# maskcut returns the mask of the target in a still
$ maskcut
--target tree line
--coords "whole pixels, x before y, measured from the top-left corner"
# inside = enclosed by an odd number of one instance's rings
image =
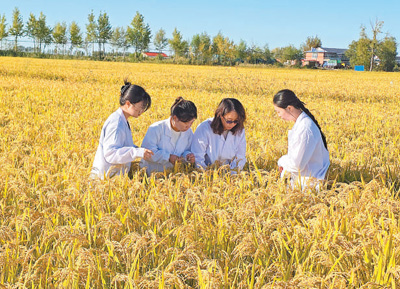
[[[106,12],[100,12],[97,18],[92,11],[88,16],[84,32],[74,20],[68,25],[64,22],[57,22],[53,28],[47,24],[45,15],[41,12],[39,16],[30,13],[28,20],[24,22],[19,9],[15,8],[9,25],[7,24],[5,15],[0,16],[0,50],[3,50],[3,40],[9,37],[13,39],[13,49],[8,48],[8,52],[17,55],[19,50],[18,40],[24,37],[29,37],[33,42],[33,53],[45,56],[45,49],[51,44],[56,47],[52,50],[52,55],[76,57],[85,55],[93,59],[124,60],[128,55],[130,60],[136,61],[143,59],[142,52],[148,51],[151,43],[159,55],[158,60],[163,60],[161,53],[169,48],[173,57],[169,60],[176,63],[232,65],[240,63],[281,65],[285,63],[300,65],[305,51],[322,46],[321,40],[316,36],[307,38],[300,48],[291,45],[270,50],[268,46],[249,45],[243,40],[236,44],[221,32],[212,37],[205,32],[193,35],[191,40],[185,40],[176,27],[169,39],[166,35],[166,31],[161,28],[153,36],[149,24],[145,22],[144,17],[138,11],[128,27],[112,27]],[[351,65],[369,65],[370,70],[378,69],[392,71],[396,66],[395,61],[397,45],[395,38],[387,35],[383,40],[378,40],[378,36],[381,32],[383,22],[379,20],[373,30],[373,38],[368,38],[365,27],[361,30],[360,39],[351,43],[346,54],[350,60]],[[112,47],[111,52],[106,50],[106,44]]]

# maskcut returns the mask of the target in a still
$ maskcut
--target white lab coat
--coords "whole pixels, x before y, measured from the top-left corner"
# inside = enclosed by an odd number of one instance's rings
[[[203,168],[216,162],[217,161],[222,165],[229,164],[231,169],[235,169],[237,168],[242,169],[246,162],[246,144],[245,131],[244,129],[234,135],[229,131],[226,138],[223,135],[215,134],[210,126],[213,118],[209,118],[201,123],[197,128],[194,134],[191,149],[195,156],[197,167],[201,167]]]
[[[171,154],[186,158],[187,155],[191,153],[190,148],[193,136],[193,132],[191,128],[186,131],[181,133],[175,144],[172,140],[172,130],[170,118],[156,122],[149,127],[141,146],[153,151],[154,154],[149,161],[142,159],[140,163],[141,168],[145,167],[148,174],[152,172],[162,172],[167,169],[173,168],[173,164],[169,162],[169,159]]]
[[[134,145],[130,128],[121,108],[110,115],[104,124],[102,129],[98,148],[95,157],[91,173],[91,177],[103,179],[104,176],[109,177],[116,175],[127,173],[129,171],[131,164],[135,159],[143,157],[144,153],[144,148],[138,148]]]
[[[283,170],[281,176],[284,177],[287,172],[291,174],[291,183],[293,187],[300,183],[302,188],[309,186],[318,188],[319,184],[318,180],[324,180],[325,176],[330,164],[328,150],[325,148],[320,131],[316,125],[308,115],[304,112],[302,112],[297,119],[293,127],[288,133],[288,154],[281,157],[278,162],[278,166],[282,166]]]

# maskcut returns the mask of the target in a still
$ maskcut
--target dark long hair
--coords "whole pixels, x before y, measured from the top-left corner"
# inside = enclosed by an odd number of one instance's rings
[[[120,97],[120,104],[121,106],[125,104],[127,100],[128,101],[132,104],[138,103],[142,101],[143,101],[143,105],[144,111],[148,110],[151,106],[151,98],[149,94],[140,86],[136,85],[133,85],[125,79],[124,84],[121,88]]]
[[[306,108],[304,103],[296,96],[294,92],[288,89],[285,89],[280,91],[274,96],[273,101],[274,105],[281,108],[285,109],[290,105],[305,112],[312,120],[316,125],[319,128],[324,145],[327,150],[327,143],[325,135],[324,135],[319,124],[311,112]]]
[[[171,117],[175,116],[182,122],[188,122],[194,119],[197,119],[197,109],[194,103],[191,101],[183,99],[183,97],[178,97],[175,101],[173,105],[171,107]]]
[[[220,103],[215,112],[214,120],[211,123],[211,127],[214,133],[220,135],[223,133],[224,129],[221,118],[229,112],[234,111],[238,114],[238,123],[230,130],[234,136],[237,132],[241,132],[244,128],[244,123],[246,119],[246,115],[245,110],[243,106],[240,101],[234,98],[224,98]]]

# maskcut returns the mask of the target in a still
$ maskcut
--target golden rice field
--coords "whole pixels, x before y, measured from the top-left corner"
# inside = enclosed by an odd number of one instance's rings
[[[400,177],[400,73],[358,73],[351,71],[336,71],[187,66],[28,59],[1,57],[0,66],[0,288],[400,288],[400,203],[399,199]],[[118,106],[119,90],[125,77],[144,87],[152,97],[153,104],[150,110],[137,119],[130,120],[135,144],[139,145],[151,123],[168,117],[170,106],[178,95],[196,102],[200,115],[193,128],[211,115],[223,97],[237,97],[245,106],[248,116],[246,125],[248,165],[240,175],[230,176],[215,168],[204,173],[177,168],[175,173],[147,177],[134,165],[132,180],[126,176],[90,183],[88,179],[103,122]],[[272,107],[272,96],[283,87],[294,90],[315,115],[327,137],[331,160],[328,183],[320,192],[291,190],[280,179],[275,163],[287,148],[287,131],[291,125],[278,118]]]

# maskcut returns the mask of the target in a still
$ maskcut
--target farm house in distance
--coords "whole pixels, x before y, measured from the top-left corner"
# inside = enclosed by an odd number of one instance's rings
[[[148,58],[155,58],[159,56],[163,57],[164,58],[168,58],[168,57],[165,53],[151,52],[144,52],[142,53],[143,57]]]
[[[345,55],[346,49],[328,48],[318,47],[320,48],[313,48],[309,51],[305,51],[305,58],[301,60],[303,66],[307,65],[311,66],[331,68],[337,68],[337,67],[349,65],[349,59]]]

